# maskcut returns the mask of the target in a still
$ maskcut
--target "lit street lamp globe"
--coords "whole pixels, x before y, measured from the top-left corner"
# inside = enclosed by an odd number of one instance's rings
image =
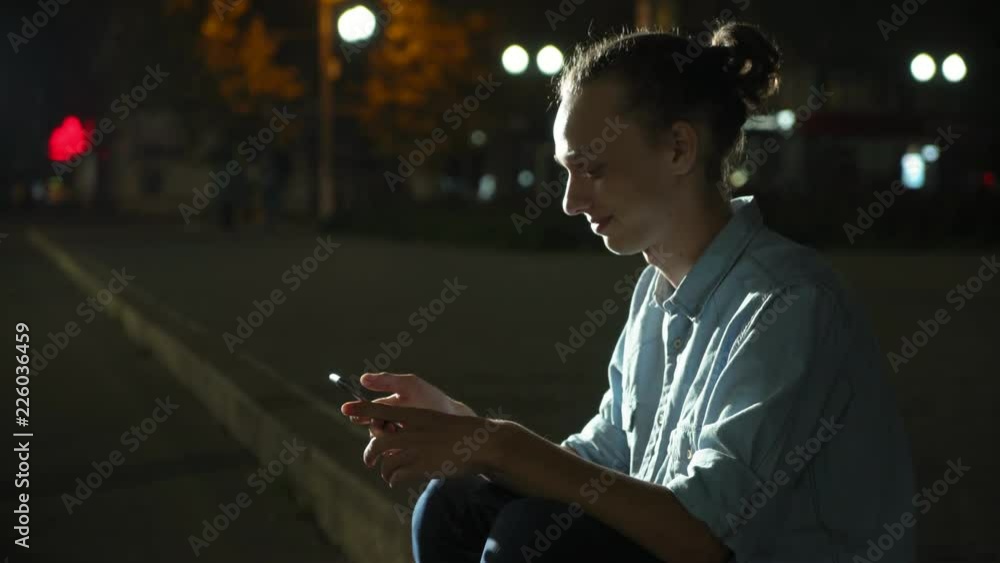
[[[962,57],[957,54],[951,54],[942,62],[942,72],[944,76],[949,82],[956,83],[964,79],[967,73],[967,67]]]
[[[352,43],[369,40],[374,33],[376,26],[376,19],[374,14],[365,6],[359,5],[351,8],[342,13],[338,19],[337,26],[338,31],[341,37],[345,42]]]
[[[527,68],[530,62],[530,58],[526,50],[519,45],[515,44],[506,48],[503,53],[501,59],[504,69],[510,74],[515,75],[523,73]]]
[[[933,78],[936,71],[936,64],[933,58],[924,52],[915,56],[912,60],[910,66],[910,72],[914,79],[920,82],[926,82]]]
[[[552,45],[546,45],[536,54],[536,63],[539,69],[543,74],[550,75],[556,74],[563,67],[564,59],[562,52],[556,47]]]

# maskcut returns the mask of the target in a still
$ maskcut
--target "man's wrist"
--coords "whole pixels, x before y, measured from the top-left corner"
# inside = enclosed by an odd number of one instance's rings
[[[503,472],[505,463],[509,458],[508,452],[514,451],[517,443],[521,436],[522,427],[514,421],[502,419],[490,419],[490,426],[495,426],[495,431],[491,433],[489,438],[480,450],[481,458],[480,462],[488,471]]]

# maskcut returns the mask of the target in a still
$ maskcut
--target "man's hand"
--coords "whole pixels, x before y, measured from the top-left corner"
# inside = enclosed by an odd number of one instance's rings
[[[442,474],[450,477],[476,473],[485,470],[489,441],[499,439],[494,436],[501,425],[501,421],[470,416],[448,414],[432,410],[355,401],[342,406],[344,415],[394,422],[399,425],[399,429],[388,431],[374,425],[370,426],[372,437],[363,455],[363,461],[369,467],[373,467],[381,460],[380,475],[392,487],[399,483],[416,482],[432,474]],[[485,428],[487,439],[485,443],[478,439]]]
[[[447,414],[467,416],[476,416],[475,412],[466,405],[451,398],[438,388],[413,374],[396,374],[382,372],[378,373],[367,373],[361,376],[360,381],[364,387],[377,392],[392,393],[392,395],[376,399],[372,402],[393,406],[400,406],[431,410]],[[372,425],[382,430],[384,420],[373,420],[366,416],[350,416],[351,422],[362,425]]]

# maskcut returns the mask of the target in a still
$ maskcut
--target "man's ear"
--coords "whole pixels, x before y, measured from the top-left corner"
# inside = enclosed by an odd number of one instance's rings
[[[666,147],[672,152],[669,163],[673,173],[677,175],[686,175],[692,173],[698,158],[699,146],[699,139],[698,132],[691,122],[681,120],[673,123],[670,129],[665,135]]]

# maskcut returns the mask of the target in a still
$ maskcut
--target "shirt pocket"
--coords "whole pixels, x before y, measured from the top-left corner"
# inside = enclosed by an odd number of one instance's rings
[[[686,472],[694,451],[694,426],[686,422],[680,422],[670,433],[665,462],[668,476],[668,480],[678,474]]]
[[[622,427],[626,433],[634,433],[636,425],[638,404],[634,391],[626,389],[622,398],[621,413]]]
[[[649,436],[642,433],[648,431],[648,426],[643,419],[655,405],[651,406],[643,402],[633,393],[629,393],[623,398],[622,407],[622,426],[625,433],[628,447],[633,459],[638,455],[640,460],[646,445]]]

